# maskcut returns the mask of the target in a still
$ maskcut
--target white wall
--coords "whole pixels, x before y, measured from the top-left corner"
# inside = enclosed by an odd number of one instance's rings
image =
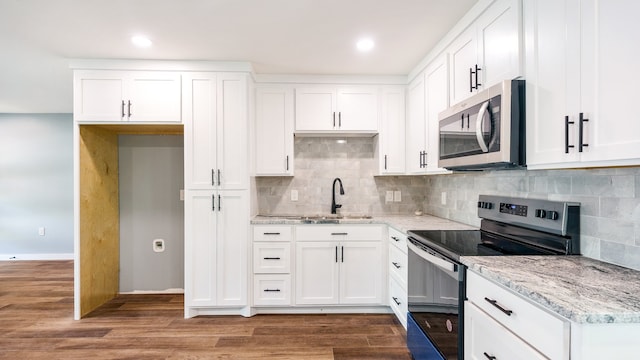
[[[22,259],[39,258],[44,259],[73,258],[73,147],[72,114],[0,114],[0,261],[12,258]],[[38,227],[45,227],[45,236],[38,236]]]

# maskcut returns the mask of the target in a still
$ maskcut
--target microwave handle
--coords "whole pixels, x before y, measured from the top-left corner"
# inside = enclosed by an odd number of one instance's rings
[[[478,113],[476,121],[476,135],[478,143],[481,149],[484,153],[488,153],[488,147],[484,140],[482,132],[482,124],[484,117],[485,113],[488,113],[488,109],[489,101],[485,101],[482,105]]]

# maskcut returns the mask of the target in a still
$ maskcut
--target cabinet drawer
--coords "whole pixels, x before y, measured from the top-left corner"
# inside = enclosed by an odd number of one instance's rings
[[[379,225],[301,225],[296,227],[296,241],[303,241],[374,241],[383,239],[383,227]]]
[[[281,243],[276,242],[272,243],[254,243],[253,245],[254,273],[290,273],[291,254],[290,243]]]
[[[519,338],[477,307],[467,301],[465,303],[465,317],[464,321],[465,327],[464,343],[465,359],[548,359]]]
[[[402,287],[407,288],[408,268],[407,266],[408,262],[408,256],[399,249],[393,245],[389,245],[389,274],[393,277],[399,282]]]
[[[389,226],[388,230],[388,234],[389,240],[390,242],[404,253],[407,254],[407,235]]]
[[[292,226],[280,226],[276,225],[262,226],[257,226],[253,225],[253,240],[256,241],[287,241],[287,242],[292,240]]]
[[[291,304],[291,286],[290,275],[254,275],[254,305],[258,306],[289,305]]]
[[[389,304],[391,308],[394,312],[396,316],[400,321],[406,330],[407,324],[407,314],[408,310],[407,303],[407,291],[395,280],[391,277],[389,284]]]
[[[554,359],[569,359],[569,323],[549,313],[545,310],[533,304],[506,288],[482,277],[474,272],[467,271],[467,298],[475,305],[511,331],[545,355]]]

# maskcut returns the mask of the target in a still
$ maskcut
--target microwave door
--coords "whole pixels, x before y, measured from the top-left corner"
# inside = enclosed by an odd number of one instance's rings
[[[482,105],[478,113],[476,121],[476,127],[475,132],[478,143],[483,153],[487,153],[489,151],[488,147],[488,143],[485,139],[487,134],[483,125],[485,122],[485,114],[488,119],[486,120],[490,128],[491,126],[491,115],[489,112],[489,101],[485,101]],[[491,133],[491,130],[489,130],[489,137]]]

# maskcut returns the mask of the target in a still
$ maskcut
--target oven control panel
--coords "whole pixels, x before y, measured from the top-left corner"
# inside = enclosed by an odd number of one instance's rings
[[[477,205],[478,211],[478,215],[480,218],[519,225],[557,234],[565,235],[569,226],[567,223],[569,212],[577,212],[579,215],[579,203],[553,201],[541,199],[521,198],[517,198],[494,195],[480,195]]]

